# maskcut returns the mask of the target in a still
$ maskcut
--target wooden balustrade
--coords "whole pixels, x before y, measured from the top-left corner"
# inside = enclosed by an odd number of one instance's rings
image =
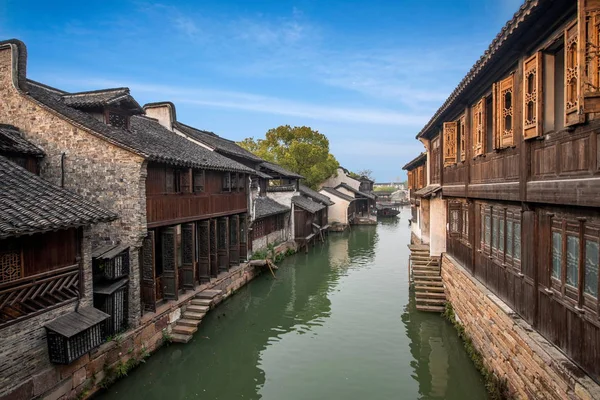
[[[245,212],[247,208],[247,200],[245,192],[236,192],[232,193],[206,194],[164,194],[147,196],[147,221],[150,228],[155,227],[169,223],[181,223],[193,221],[199,219],[237,213]]]
[[[51,308],[64,304],[77,298],[79,294],[80,265],[69,266],[0,285],[0,327],[37,314]]]

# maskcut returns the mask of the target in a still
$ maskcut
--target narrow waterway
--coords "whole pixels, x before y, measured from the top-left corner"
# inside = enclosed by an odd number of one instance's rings
[[[327,243],[315,247],[309,253],[292,256],[281,263],[276,279],[263,274],[207,315],[192,341],[186,345],[171,345],[160,350],[139,367],[100,396],[106,399],[142,400],[163,399],[266,399],[270,400],[405,399],[486,399],[484,385],[451,325],[438,315],[416,311],[409,289],[407,266],[410,231],[407,221],[411,210],[404,209],[399,220],[380,222],[377,226],[353,228],[351,232],[331,234]]]

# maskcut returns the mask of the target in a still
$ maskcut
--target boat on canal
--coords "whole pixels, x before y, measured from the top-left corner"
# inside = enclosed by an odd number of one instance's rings
[[[377,204],[375,211],[374,209],[374,214],[376,214],[378,218],[388,218],[397,217],[400,213],[399,207],[395,205],[391,204]]]

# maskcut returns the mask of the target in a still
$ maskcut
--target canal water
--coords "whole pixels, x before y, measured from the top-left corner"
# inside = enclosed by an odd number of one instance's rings
[[[437,314],[419,312],[415,309],[414,296],[410,293],[407,270],[410,209],[403,209],[400,219],[381,222],[376,226],[355,227],[348,233],[332,233],[326,243],[317,245],[306,254],[297,254],[282,261],[275,280],[270,274],[263,274],[207,315],[193,339],[186,345],[173,344],[161,349],[140,366],[99,396],[104,399],[142,400],[163,399],[266,399],[270,400],[405,399],[487,399],[483,381],[465,352],[461,342],[452,326]]]

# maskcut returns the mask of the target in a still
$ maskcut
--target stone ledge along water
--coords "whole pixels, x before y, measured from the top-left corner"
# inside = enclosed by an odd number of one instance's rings
[[[275,280],[270,274],[264,274],[248,284],[208,314],[188,345],[173,344],[159,350],[143,364],[97,397],[104,399],[148,400],[157,399],[227,399],[305,400],[320,399],[487,399],[481,375],[475,369],[453,327],[439,315],[417,311],[413,295],[409,289],[407,269],[410,235],[407,221],[411,210],[404,208],[399,219],[381,222],[376,226],[357,227],[340,234],[331,234],[327,242],[316,246],[306,254],[297,254],[282,261]]]

